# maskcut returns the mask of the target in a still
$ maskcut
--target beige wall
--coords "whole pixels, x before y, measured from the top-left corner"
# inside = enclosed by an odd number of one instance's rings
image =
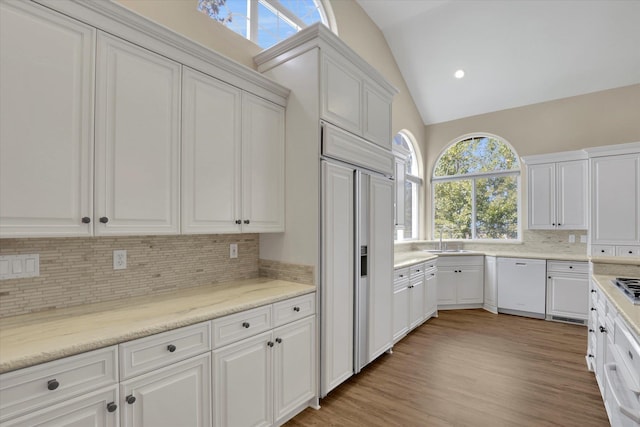
[[[222,25],[214,21],[205,14],[197,10],[198,0],[114,0],[141,15],[158,23],[248,67],[255,68],[252,57],[261,51],[260,47]]]
[[[426,149],[425,153],[426,179],[425,191],[427,204],[428,227],[430,222],[431,209],[430,178],[433,164],[443,149],[452,141],[463,135],[476,132],[484,132],[497,135],[510,142],[520,156],[574,150],[591,147],[640,141],[640,84],[522,107],[426,126],[425,131]],[[526,200],[523,199],[522,208],[526,213]]]

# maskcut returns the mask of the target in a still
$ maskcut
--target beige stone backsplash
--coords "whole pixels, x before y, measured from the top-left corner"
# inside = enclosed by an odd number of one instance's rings
[[[290,281],[300,283],[302,284],[315,285],[314,280],[315,275],[313,266],[293,264],[269,260],[259,259],[258,263],[259,267],[259,276],[274,279]]]
[[[587,251],[587,243],[580,243],[580,235],[587,235],[587,230],[528,230],[524,229],[522,235],[522,242],[488,243],[461,241],[448,241],[444,235],[442,241],[447,243],[447,247],[451,249],[460,249],[473,250],[483,252],[512,252],[516,254],[521,253],[539,253],[543,254],[547,253],[573,255],[586,255]],[[396,252],[404,252],[419,249],[429,249],[438,247],[439,240],[433,240],[431,241],[424,241],[400,243],[395,245]],[[571,234],[575,235],[576,243],[569,243],[568,241]]]
[[[609,263],[599,263],[593,262],[593,274],[613,276],[620,277],[636,277],[640,278],[640,265],[617,264]]]
[[[0,317],[10,316],[45,310],[166,292],[209,284],[259,277],[258,258],[259,234],[232,234],[225,235],[136,236],[126,237],[0,239],[0,254],[5,255],[38,253],[40,257],[40,277],[0,280]],[[127,249],[127,270],[113,270],[113,250]],[[237,243],[239,256],[235,259],[229,259],[229,243]]]

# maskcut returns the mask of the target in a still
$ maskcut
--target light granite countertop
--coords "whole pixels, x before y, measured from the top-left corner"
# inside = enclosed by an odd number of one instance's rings
[[[640,305],[635,305],[631,303],[629,299],[624,296],[622,292],[613,285],[612,281],[615,277],[614,276],[598,275],[593,275],[593,277],[602,291],[616,307],[618,311],[638,336],[640,337]]]
[[[315,286],[265,278],[258,278],[186,289],[173,293],[132,298],[46,311],[0,319],[0,373],[6,372],[170,330],[313,292],[316,290]]]
[[[580,261],[585,262],[589,261],[588,255],[562,254],[531,252],[484,251],[473,251],[451,252],[435,253],[422,250],[408,251],[395,253],[394,260],[394,269],[403,268],[439,257],[444,256],[465,256],[480,255],[514,258],[544,259],[549,260]]]

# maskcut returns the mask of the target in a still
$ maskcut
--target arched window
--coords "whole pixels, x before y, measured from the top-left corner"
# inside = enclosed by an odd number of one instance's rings
[[[401,131],[393,137],[394,150],[398,156],[404,160],[405,170],[405,181],[396,183],[402,187],[397,189],[398,197],[402,197],[404,208],[402,213],[396,213],[404,217],[399,221],[402,225],[396,229],[395,239],[399,241],[419,238],[419,201],[420,187],[423,181],[421,177],[421,167],[419,158],[413,137],[408,131]]]
[[[267,48],[287,38],[313,23],[321,22],[331,28],[333,19],[326,0],[198,0],[198,9],[237,33],[259,45],[263,48]]]
[[[507,142],[496,136],[485,134],[477,134],[463,137],[452,144],[441,154],[434,166],[432,181],[433,191],[433,227],[434,237],[442,233],[443,238],[462,239],[518,239],[520,230],[519,200],[520,196],[520,166],[517,153]]]

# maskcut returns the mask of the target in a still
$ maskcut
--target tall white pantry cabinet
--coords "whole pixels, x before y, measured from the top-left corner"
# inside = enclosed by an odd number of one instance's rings
[[[114,2],[76,2],[64,0],[10,1],[0,1],[0,237],[53,237],[203,233],[276,232],[284,231],[284,109],[289,91],[264,77],[141,17]]]
[[[340,298],[354,298],[353,286],[357,248],[350,250],[351,244],[335,245],[335,241],[346,238],[337,231],[330,232],[331,222],[322,216],[334,206],[325,204],[338,197],[338,193],[327,194],[326,185],[336,184],[339,193],[350,199],[351,176],[321,174],[321,159],[324,145],[332,144],[338,140],[322,136],[322,127],[336,129],[331,135],[348,142],[330,145],[337,150],[331,158],[348,159],[359,158],[380,159],[384,174],[393,175],[394,164],[391,152],[391,103],[396,91],[377,71],[356,54],[326,27],[316,24],[256,56],[254,60],[260,72],[291,89],[286,115],[286,216],[288,220],[285,234],[260,236],[260,252],[278,261],[315,266],[315,283],[320,285],[320,307],[322,311],[320,330],[322,337],[320,379],[320,396],[324,395],[359,369],[354,364],[352,332],[354,303]],[[392,346],[393,246],[393,193],[389,192],[388,217],[378,226],[383,228],[379,233],[388,236],[369,243],[369,266],[377,263],[371,259],[383,252],[388,254],[374,270],[369,272],[369,281],[385,288],[371,290],[373,296],[369,302],[368,317],[375,320],[368,334],[370,356],[380,354],[380,350]],[[321,208],[321,198],[326,202]],[[320,177],[328,179],[324,184]]]

